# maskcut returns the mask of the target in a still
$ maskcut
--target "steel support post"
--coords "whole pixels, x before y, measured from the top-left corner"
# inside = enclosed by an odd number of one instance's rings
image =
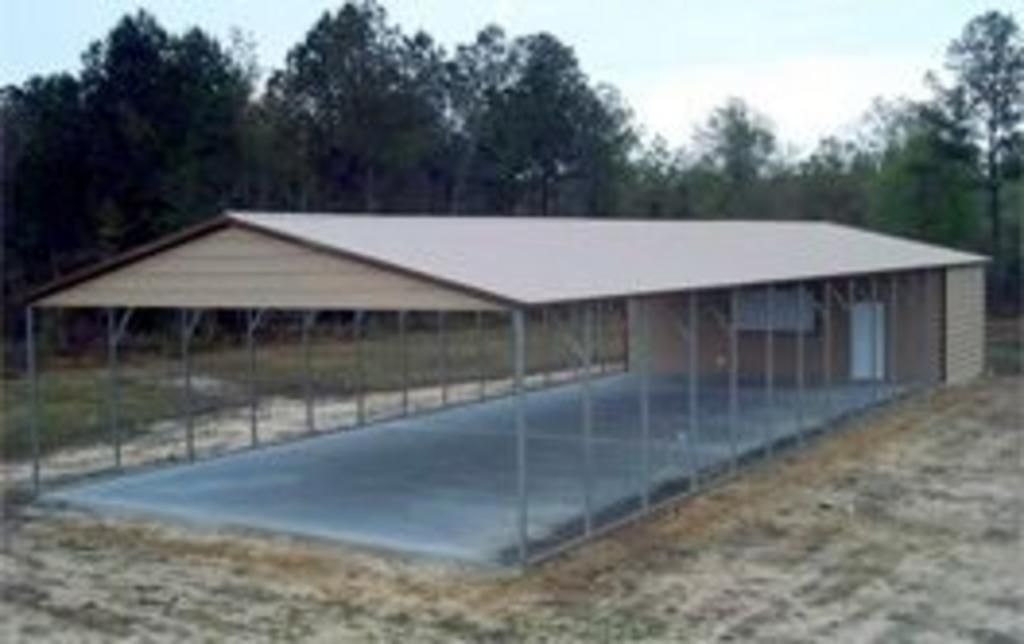
[[[897,329],[901,319],[897,316],[898,302],[898,285],[902,279],[902,275],[890,274],[888,282],[888,291],[889,309],[887,317],[887,324],[888,330],[887,337],[888,379],[894,389],[898,386],[897,375],[897,353],[899,346],[898,342]]]
[[[523,310],[513,310],[512,315],[512,322],[514,342],[513,362],[515,403],[517,493],[517,518],[519,558],[520,564],[525,565],[528,559],[528,502],[527,457],[526,394],[524,385],[526,345],[525,318]]]
[[[739,457],[738,453],[737,436],[739,417],[738,384],[738,301],[739,290],[734,288],[729,291],[728,343],[729,349],[729,390],[728,394],[729,416],[729,433],[731,460],[730,467],[732,474],[737,471]]]
[[[312,366],[312,356],[310,340],[310,336],[316,321],[317,311],[308,311],[303,313],[301,325],[301,341],[303,357],[303,391],[307,431],[311,433],[315,432],[314,381]]]
[[[39,381],[36,348],[34,307],[28,306],[25,313],[25,336],[26,368],[29,384],[30,405],[29,410],[29,435],[32,458],[32,482],[34,495],[38,495],[40,490],[40,446]]]
[[[131,309],[127,309],[120,318],[114,308],[108,308],[106,312],[107,324],[108,382],[108,418],[114,450],[114,456],[115,468],[120,468],[122,463],[122,445],[123,439],[120,418],[120,398],[119,346],[131,315]]]
[[[833,352],[832,335],[831,283],[827,280],[822,285],[822,354],[822,363],[823,375],[822,379],[825,395],[825,405],[828,422],[831,422],[834,412],[834,393],[832,389],[833,368],[832,363]]]
[[[935,362],[935,358],[932,351],[933,345],[932,339],[933,327],[933,319],[932,302],[929,271],[925,270],[922,273],[922,294],[924,314],[922,318],[924,325],[922,336],[923,349],[922,354],[926,369],[923,375],[924,389],[932,387]]]
[[[597,373],[604,374],[606,370],[605,359],[605,341],[604,310],[604,302],[596,302],[593,304],[594,310],[594,333],[595,337],[594,350],[594,358],[597,364]]]
[[[871,387],[871,399],[873,404],[877,405],[880,398],[880,368],[878,357],[878,343],[880,330],[879,325],[879,317],[881,314],[881,303],[878,296],[877,276],[873,274],[869,276],[869,290],[870,294],[872,315],[871,330],[871,369],[872,377],[870,385]]]
[[[694,291],[689,294],[688,319],[689,338],[688,357],[688,369],[689,373],[687,381],[688,397],[689,434],[691,438],[687,441],[691,460],[690,486],[692,491],[700,485],[700,469],[697,455],[695,449],[700,441],[699,414],[699,371],[700,367],[699,354],[699,299],[698,292]]]
[[[183,308],[180,312],[181,328],[181,352],[183,375],[183,404],[185,419],[186,441],[186,449],[188,460],[193,462],[195,454],[194,448],[192,399],[191,392],[191,365],[189,329],[190,325],[190,312]]]
[[[852,335],[852,330],[854,322],[855,308],[857,293],[857,289],[855,279],[847,278],[847,298],[846,306],[848,322]],[[849,354],[848,378],[855,385],[857,384],[854,375],[853,367],[854,355],[854,349],[852,346],[848,348]],[[854,388],[857,398],[858,409],[860,404],[859,397],[860,394],[858,386]]]
[[[356,367],[356,419],[357,425],[364,425],[366,421],[366,403],[365,370],[363,344],[363,311],[354,311],[352,337],[354,348]]]
[[[410,386],[409,377],[409,364],[408,345],[407,322],[407,314],[404,310],[398,312],[398,328],[400,357],[401,379],[401,401],[402,415],[406,417],[409,413],[409,390]]]
[[[246,344],[248,372],[249,412],[250,420],[250,442],[253,447],[259,445],[258,426],[258,387],[256,373],[255,335],[264,312],[250,309],[247,312]]]
[[[642,491],[641,496],[642,506],[645,511],[650,505],[651,478],[650,433],[651,418],[650,411],[651,336],[649,306],[649,300],[639,300],[637,304],[641,318],[640,322],[641,344],[641,369],[639,381],[639,407],[641,424],[641,455]]]
[[[593,398],[591,377],[593,344],[593,313],[591,304],[583,304],[583,325],[582,332],[583,336],[582,359],[583,377],[582,386],[582,424],[584,496],[585,504],[585,534],[589,535],[593,528],[593,460],[592,443],[593,421]]]
[[[441,396],[442,406],[447,405],[449,397],[448,352],[446,326],[446,317],[444,311],[437,311],[437,325],[439,358],[438,367],[439,371],[438,376],[439,385],[441,390]]]
[[[797,434],[801,445],[805,440],[806,421],[805,416],[806,409],[805,380],[805,331],[803,325],[803,319],[805,308],[805,286],[804,282],[797,282],[797,313],[798,317],[796,335],[796,370],[797,400],[796,404],[797,416]]]
[[[479,309],[476,313],[477,356],[479,383],[479,399],[482,400],[486,399],[486,383],[487,377],[486,350],[484,320],[484,314]]]
[[[121,431],[119,419],[119,390],[117,325],[117,313],[115,309],[109,307],[106,311],[108,374],[107,405],[107,412],[109,428],[114,449],[114,460],[115,468],[121,468]]]
[[[192,371],[190,345],[192,337],[200,319],[201,312],[181,309],[181,346],[183,377],[183,397],[184,403],[187,455],[190,462],[195,460],[194,427],[194,415],[192,395]]]
[[[767,313],[765,341],[765,389],[766,405],[768,410],[765,428],[767,451],[769,455],[773,452],[776,439],[776,426],[774,418],[775,398],[775,375],[774,370],[775,332],[775,284],[770,284],[766,287]]]
[[[542,346],[545,352],[542,363],[543,365],[543,382],[545,386],[549,386],[552,379],[553,366],[550,361],[553,355],[551,337],[550,310],[548,306],[541,307],[541,322]]]

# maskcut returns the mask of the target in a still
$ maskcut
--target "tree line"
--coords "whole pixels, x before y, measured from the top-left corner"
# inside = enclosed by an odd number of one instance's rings
[[[479,214],[833,220],[990,254],[990,304],[1001,309],[1020,309],[1021,229],[1024,217],[1024,40],[1013,15],[992,11],[973,18],[947,48],[943,74],[930,74],[927,100],[876,101],[854,134],[824,138],[808,156],[789,155],[767,119],[739,98],[714,109],[689,143],[677,149],[640,131],[624,98],[612,86],[590,79],[571,47],[546,32],[512,37],[497,26],[486,26],[473,41],[447,51],[424,32],[406,33],[373,1],[363,0],[324,13],[287,55],[282,67],[262,77],[251,41],[236,34],[224,43],[197,27],[175,35],[144,10],[126,16],[84,53],[80,71],[39,76],[1,90],[5,299],[16,303],[27,287],[231,208],[300,211],[420,212],[459,215]]]

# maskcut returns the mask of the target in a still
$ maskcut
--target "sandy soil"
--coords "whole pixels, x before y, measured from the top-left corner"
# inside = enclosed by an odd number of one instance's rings
[[[1023,379],[1002,378],[904,403],[779,461],[749,471],[736,480],[521,575],[391,558],[330,545],[225,533],[198,533],[158,523],[116,521],[67,512],[21,508],[7,520],[1,564],[0,640],[279,641],[642,641],[1024,642],[1022,415]]]

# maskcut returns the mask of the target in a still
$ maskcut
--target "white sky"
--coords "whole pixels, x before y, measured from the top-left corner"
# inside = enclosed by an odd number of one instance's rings
[[[573,46],[590,78],[618,86],[644,129],[675,144],[688,142],[695,126],[730,95],[744,98],[773,121],[782,140],[807,150],[821,137],[847,128],[868,107],[873,97],[922,96],[924,72],[941,67],[944,49],[971,17],[991,8],[1013,12],[1020,22],[1024,11],[1022,0],[635,0],[382,0],[392,19],[408,32],[424,28],[448,48],[471,39],[486,23],[497,22],[512,36],[546,30]],[[255,39],[263,68],[281,67],[288,48],[300,40],[321,12],[341,3],[307,0],[0,0],[0,84],[17,83],[34,74],[78,69],[81,51],[108,31],[122,14],[145,6],[170,30],[197,25],[224,39],[235,26]]]

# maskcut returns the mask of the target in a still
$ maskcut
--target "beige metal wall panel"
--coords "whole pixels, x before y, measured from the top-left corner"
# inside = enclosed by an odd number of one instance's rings
[[[950,383],[966,382],[982,374],[984,366],[985,324],[984,317],[984,275],[980,268],[950,268],[946,271],[945,290],[945,326],[944,330],[945,352],[945,380]]]
[[[642,298],[649,303],[651,320],[652,370],[656,373],[683,373],[689,370],[688,346],[684,340],[690,294]],[[699,327],[698,366],[701,378],[712,380],[725,380],[729,373],[728,290],[700,293],[698,320]],[[763,379],[766,363],[766,334],[762,331],[741,331],[738,335],[738,373],[741,380],[749,381]],[[848,317],[845,311],[834,305],[831,317],[831,371],[837,382],[848,372]],[[794,381],[796,377],[796,333],[777,330],[774,334],[773,369],[778,382]],[[805,374],[808,381],[824,379],[824,362],[825,334],[819,317],[814,330],[804,334]],[[641,298],[633,298],[628,308],[631,369],[635,370],[640,367],[634,358],[639,355],[639,329],[637,305]]]
[[[485,310],[497,308],[494,303],[426,281],[357,261],[350,260],[244,229],[228,227],[121,267],[44,298],[37,305],[76,307],[92,306],[226,308],[279,308],[390,310]]]
[[[936,383],[942,380],[944,354],[948,374],[961,379],[975,376],[981,370],[981,333],[979,284],[981,268],[969,269],[952,280],[956,283],[944,287],[944,271],[938,270],[876,275],[877,296],[885,308],[886,379],[903,383]],[[809,386],[847,381],[850,377],[850,311],[846,304],[852,282],[860,300],[869,299],[870,283],[867,278],[851,279],[830,279],[835,294],[830,305],[830,373],[826,378],[824,316],[818,311],[814,329],[804,334],[804,377]],[[685,373],[689,364],[680,326],[686,322],[687,295],[645,297],[651,309],[652,368],[655,373]],[[728,290],[700,294],[699,375],[706,380],[724,380],[729,374],[729,335],[722,323],[728,319]],[[764,377],[767,334],[761,331],[741,331],[738,335],[738,373],[741,380],[758,381]],[[778,383],[793,382],[796,378],[797,335],[793,332],[777,331],[773,335],[773,370]],[[637,356],[638,334],[636,303],[640,299],[633,299],[629,308],[630,356]],[[944,320],[953,315],[954,301],[964,310],[956,313],[964,322],[953,321],[953,327],[944,326]],[[823,281],[808,282],[820,306]],[[633,360],[630,367],[637,370],[638,364]]]

